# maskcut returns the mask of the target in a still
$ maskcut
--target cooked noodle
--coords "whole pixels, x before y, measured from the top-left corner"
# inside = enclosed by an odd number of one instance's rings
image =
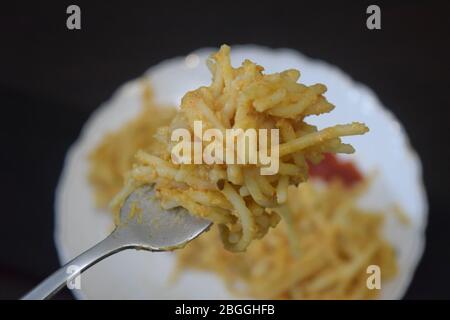
[[[230,251],[244,251],[254,239],[261,238],[280,221],[278,211],[268,209],[281,207],[287,199],[287,189],[289,185],[296,185],[307,180],[308,174],[307,161],[317,162],[321,160],[324,152],[339,152],[350,153],[354,151],[351,146],[341,143],[340,137],[365,133],[369,130],[364,124],[356,123],[335,126],[320,130],[304,121],[305,116],[330,112],[334,107],[323,95],[327,88],[321,84],[307,86],[297,82],[300,76],[299,71],[293,69],[273,74],[264,74],[262,67],[248,60],[244,61],[240,67],[232,68],[230,61],[230,48],[225,45],[207,61],[213,76],[211,85],[186,93],[181,102],[181,107],[170,124],[157,129],[156,139],[164,146],[157,150],[139,151],[136,156],[136,162],[129,174],[125,186],[113,201],[112,206],[117,212],[126,196],[141,184],[154,184],[157,196],[163,208],[182,206],[192,214],[212,221],[218,225],[224,245]],[[202,121],[205,128],[213,128],[222,131],[229,129],[281,129],[279,148],[280,161],[278,174],[260,177],[261,164],[176,164],[172,161],[171,152],[175,144],[171,140],[171,133],[178,128],[184,128],[194,132],[194,121]],[[198,196],[198,192],[203,192],[202,200]],[[276,150],[271,148],[267,153],[271,154]]]

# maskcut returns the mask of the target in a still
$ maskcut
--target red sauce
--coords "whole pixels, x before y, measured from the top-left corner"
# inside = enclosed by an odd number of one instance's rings
[[[326,153],[324,159],[320,163],[315,165],[311,163],[308,163],[309,167],[309,176],[322,179],[325,181],[330,181],[334,179],[340,179],[347,186],[351,186],[356,183],[361,181],[363,179],[363,175],[361,173],[351,161],[347,161],[337,158],[334,154]]]

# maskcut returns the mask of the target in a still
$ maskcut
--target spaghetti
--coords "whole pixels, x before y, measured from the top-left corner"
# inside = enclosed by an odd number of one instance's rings
[[[212,84],[187,93],[182,99],[180,109],[169,125],[158,128],[155,138],[163,147],[156,150],[139,151],[136,155],[136,162],[127,177],[125,186],[111,203],[117,214],[124,199],[138,186],[150,183],[155,185],[156,194],[163,208],[168,209],[179,206],[186,208],[191,214],[210,220],[218,225],[223,243],[227,250],[238,252],[246,250],[252,240],[261,238],[279,222],[281,209],[286,206],[288,186],[306,182],[308,175],[307,161],[316,163],[321,161],[324,153],[351,153],[355,151],[351,145],[342,143],[340,137],[365,133],[369,129],[362,123],[353,123],[331,127],[320,130],[304,121],[306,116],[330,112],[334,107],[323,95],[327,88],[321,84],[307,86],[297,82],[300,76],[299,71],[292,69],[272,74],[264,74],[261,66],[246,59],[238,69],[231,66],[229,46],[224,45],[207,62],[212,74]],[[259,174],[260,164],[176,164],[171,161],[171,151],[175,144],[170,140],[173,129],[184,128],[194,132],[194,121],[203,121],[203,127],[222,130],[230,128],[280,129],[279,156],[279,172],[273,175],[265,176]]]
[[[289,186],[288,207],[277,209],[283,217],[283,222],[276,228],[270,231],[263,239],[253,242],[244,253],[232,253],[220,247],[220,238],[215,229],[189,243],[184,249],[176,252],[177,265],[174,273],[175,277],[181,276],[181,272],[189,269],[211,272],[221,277],[231,293],[239,297],[249,297],[261,299],[368,299],[377,297],[381,290],[371,290],[367,287],[368,267],[374,265],[379,267],[382,273],[381,282],[385,282],[393,278],[397,273],[397,264],[394,248],[382,238],[382,228],[384,221],[384,213],[360,209],[357,205],[358,197],[367,189],[368,180],[349,185],[340,179],[334,179],[325,184],[317,184],[310,181],[301,184],[297,187]]]

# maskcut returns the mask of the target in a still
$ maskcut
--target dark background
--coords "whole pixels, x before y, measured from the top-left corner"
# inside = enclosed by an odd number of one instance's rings
[[[100,103],[108,99],[119,85],[142,74],[147,68],[167,58],[186,54],[200,47],[252,43],[275,47],[288,47],[296,49],[311,57],[322,59],[338,66],[355,79],[369,85],[402,122],[422,160],[430,208],[426,252],[405,298],[450,298],[450,219],[448,205],[449,158],[450,84],[450,7],[443,2],[371,2],[382,7],[382,30],[367,30],[366,23],[368,2],[260,1],[253,3],[242,1],[215,2],[127,1],[117,4],[111,1],[75,1],[0,4],[0,72],[1,146],[0,158],[2,213],[0,236],[0,298],[18,298],[59,266],[53,241],[53,196],[67,149],[76,139],[85,121]],[[69,4],[80,5],[82,13],[82,31],[69,31],[66,27],[66,9]],[[70,293],[64,292],[58,298],[71,298]]]

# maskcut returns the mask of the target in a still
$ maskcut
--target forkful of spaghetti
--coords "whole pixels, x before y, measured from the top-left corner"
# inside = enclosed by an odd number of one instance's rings
[[[304,121],[307,116],[324,114],[332,111],[334,107],[325,97],[326,87],[322,84],[306,85],[299,82],[300,72],[292,68],[278,73],[264,74],[264,68],[246,59],[237,69],[231,65],[229,47],[224,45],[206,62],[212,74],[211,84],[186,93],[182,99],[180,108],[169,125],[160,127],[155,135],[158,145],[150,150],[137,152],[135,163],[127,176],[125,185],[113,200],[111,205],[116,214],[116,223],[120,223],[120,208],[127,197],[136,189],[149,183],[154,186],[155,194],[163,209],[182,207],[195,216],[209,220],[218,226],[225,249],[236,252],[245,251],[253,240],[261,238],[283,218],[289,223],[290,219],[287,204],[287,190],[290,185],[297,185],[308,180],[308,163],[319,163],[326,153],[353,153],[355,148],[342,142],[340,137],[364,134],[369,130],[363,123],[340,124],[320,129]]]

